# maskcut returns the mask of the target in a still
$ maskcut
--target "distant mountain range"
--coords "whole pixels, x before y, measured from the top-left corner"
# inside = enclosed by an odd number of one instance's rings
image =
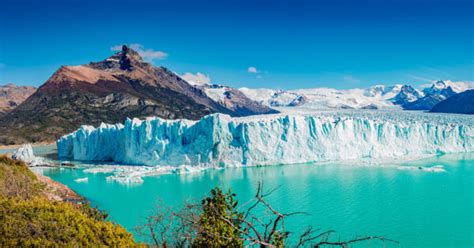
[[[0,117],[4,116],[15,108],[24,101],[28,97],[35,92],[36,88],[29,86],[17,86],[13,84],[9,84],[5,85],[0,85]]]
[[[266,106],[251,100],[237,90],[230,90],[226,100],[218,102],[209,97],[202,88],[192,86],[178,75],[164,67],[157,67],[145,62],[137,52],[124,45],[121,51],[102,61],[76,66],[63,66],[58,70],[33,94],[17,107],[0,119],[0,144],[7,144],[55,140],[62,135],[70,132],[85,124],[92,125],[98,125],[102,122],[113,123],[122,122],[128,117],[136,117],[157,116],[169,119],[185,118],[190,119],[198,119],[205,115],[217,112],[237,116],[278,112]]]
[[[218,84],[199,84],[189,83],[175,73],[164,67],[157,67],[145,62],[137,52],[124,45],[121,51],[102,61],[76,66],[62,66],[39,88],[8,85],[0,87],[0,144],[9,144],[55,140],[62,135],[70,132],[82,125],[98,125],[102,122],[112,123],[123,122],[125,118],[155,116],[170,119],[186,118],[196,120],[208,114],[217,112],[237,116],[278,113],[273,107],[300,107],[312,109],[385,109],[430,110],[434,112],[449,112],[472,113],[472,91],[466,91],[474,87],[471,83],[444,81],[438,81],[419,90],[407,84],[400,84],[392,86],[377,85],[366,89],[339,90],[330,88],[321,88],[290,90],[258,89],[242,88],[238,89]]]
[[[412,86],[400,84],[392,86],[377,85],[366,89],[358,89],[340,90],[329,88],[319,88],[290,90],[286,91],[282,90],[241,88],[240,90],[250,98],[265,105],[272,107],[279,107],[302,106],[313,109],[384,109],[395,108],[409,110],[431,110],[438,103],[456,94],[474,87],[474,85],[469,83],[456,83],[449,81],[438,81],[420,90],[417,89]]]

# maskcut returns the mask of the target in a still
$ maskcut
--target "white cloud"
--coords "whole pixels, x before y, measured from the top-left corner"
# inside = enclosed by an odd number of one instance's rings
[[[248,67],[247,71],[248,73],[252,73],[256,74],[259,73],[259,72],[256,67],[250,66],[252,67]]]
[[[345,75],[342,77],[344,81],[351,83],[359,83],[362,81],[358,79],[351,75]]]
[[[164,59],[168,56],[168,54],[162,51],[156,51],[152,49],[148,49],[144,48],[144,46],[140,44],[135,43],[133,44],[127,45],[132,49],[138,52],[140,55],[145,61],[152,62],[153,60]],[[112,46],[111,49],[113,51],[119,51],[122,49],[122,45],[115,45],[117,46]]]
[[[180,76],[190,84],[193,85],[205,85],[210,83],[211,81],[210,77],[208,75],[198,72],[195,74],[188,72],[187,72]]]

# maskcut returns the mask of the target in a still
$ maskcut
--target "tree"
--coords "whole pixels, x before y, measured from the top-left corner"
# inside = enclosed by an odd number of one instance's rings
[[[216,187],[217,188],[211,190],[211,195],[202,200],[202,213],[198,221],[198,231],[197,236],[193,242],[193,247],[239,247],[243,246],[243,240],[240,236],[241,220],[244,215],[236,210],[238,203],[234,198],[236,196],[230,190],[225,194],[221,189]]]

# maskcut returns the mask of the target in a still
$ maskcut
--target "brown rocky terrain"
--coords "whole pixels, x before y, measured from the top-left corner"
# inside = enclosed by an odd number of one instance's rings
[[[26,99],[35,92],[36,88],[29,86],[17,86],[13,84],[9,84],[5,85],[0,85],[0,117],[1,117],[11,111],[19,105]]]

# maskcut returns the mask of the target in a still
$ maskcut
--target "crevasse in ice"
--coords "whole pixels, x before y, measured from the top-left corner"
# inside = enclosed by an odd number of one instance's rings
[[[136,119],[127,119],[124,124],[109,125],[103,124],[97,128],[85,126],[70,134],[64,136],[57,141],[58,153],[59,157],[65,159],[96,161],[112,161],[125,164],[172,166],[186,165],[212,167],[284,164],[354,159],[391,158],[460,152],[474,152],[474,118],[470,116],[401,112],[374,112],[326,112],[307,114],[287,114],[234,118],[220,114],[207,115],[198,121],[180,120],[166,120],[158,118]]]

